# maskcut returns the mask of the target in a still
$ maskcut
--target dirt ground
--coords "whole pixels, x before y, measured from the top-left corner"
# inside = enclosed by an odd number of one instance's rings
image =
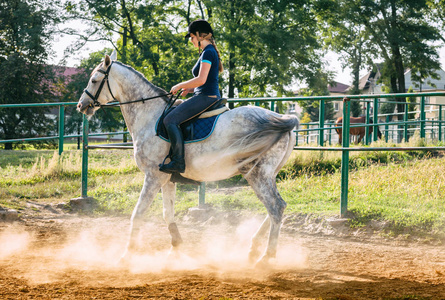
[[[325,225],[325,230],[303,230],[292,222],[284,222],[277,257],[269,270],[257,270],[246,262],[250,237],[262,221],[259,216],[246,217],[231,213],[203,218],[196,218],[189,215],[177,221],[184,240],[180,255],[169,256],[170,238],[166,226],[160,218],[148,217],[139,237],[139,250],[125,267],[119,266],[117,262],[126,244],[129,227],[129,218],[117,217],[95,217],[64,213],[52,206],[31,208],[29,213],[24,213],[19,221],[12,223],[0,223],[0,299],[231,299],[445,299],[445,243],[410,242],[399,239],[387,239],[377,236],[363,236],[351,234],[329,234],[329,226]]]

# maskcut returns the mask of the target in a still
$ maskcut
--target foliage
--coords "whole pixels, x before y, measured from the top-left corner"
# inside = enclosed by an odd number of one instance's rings
[[[48,56],[48,46],[52,33],[53,27],[59,20],[55,11],[45,2],[17,0],[5,0],[0,3],[0,60],[0,104],[35,103],[47,102],[55,98],[57,91],[52,67],[43,65]],[[0,109],[0,139],[16,139],[22,137],[32,137],[45,134],[54,129],[54,122],[46,115],[48,108],[12,108]],[[12,149],[12,143],[5,143],[5,149]]]
[[[310,116],[308,112],[304,112],[303,116],[300,120],[300,124],[309,123],[311,122],[311,120]],[[302,125],[302,128],[300,129],[305,129],[309,128],[309,125]],[[304,136],[308,134],[307,130],[306,132],[300,132],[299,134]]]
[[[363,53],[369,65],[373,66],[375,61],[383,59],[380,81],[386,86],[388,92],[397,93],[402,93],[406,91],[404,74],[406,69],[412,69],[412,80],[419,83],[429,77],[437,78],[436,70],[440,69],[439,58],[436,43],[440,40],[444,41],[439,29],[429,18],[442,14],[437,11],[443,11],[443,1],[398,0],[372,1],[321,0],[316,2],[320,11],[320,17],[326,21],[322,22],[325,35],[329,35],[326,42],[333,50],[343,54],[344,60],[357,72],[356,64],[360,62]],[[404,112],[404,106],[398,104],[397,111]],[[387,106],[383,109],[387,111],[392,107]],[[403,102],[403,97],[396,100]]]
[[[333,83],[332,79],[333,75],[332,72],[326,72],[318,68],[313,77],[308,80],[308,87],[300,89],[299,94],[303,96],[322,96],[329,95],[328,85]],[[319,100],[302,100],[304,101],[299,101],[299,105],[303,108],[303,113],[307,113],[310,117],[310,120],[313,122],[319,121]],[[332,120],[335,114],[334,107],[332,101],[325,101],[325,120]]]
[[[333,1],[321,1],[316,3],[318,13],[317,16],[318,24],[324,39],[324,47],[340,54],[340,57],[343,67],[351,67],[353,80],[352,87],[348,94],[355,95],[360,94],[359,83],[360,77],[359,73],[364,59],[363,46],[367,37],[364,34],[364,26],[356,21],[358,20],[349,15],[350,11],[343,8]],[[353,101],[351,104],[351,113],[353,117],[359,117],[362,113],[360,102]]]
[[[90,22],[91,30],[79,42],[78,47],[90,39],[103,39],[112,41],[112,34],[119,34],[118,42],[113,44],[118,51],[120,60],[133,66],[155,84],[166,89],[178,82],[191,78],[190,71],[199,53],[184,41],[184,32],[189,22],[197,18],[206,18],[212,23],[218,47],[227,70],[221,77],[221,86],[224,91],[227,87],[229,97],[233,97],[237,91],[238,96],[265,96],[273,93],[283,95],[287,93],[285,88],[295,79],[305,80],[313,75],[313,71],[319,66],[319,54],[315,51],[321,47],[316,37],[315,21],[311,14],[311,1],[267,1],[263,2],[253,1],[232,1],[228,2],[219,0],[197,1],[155,1],[99,0],[90,0],[84,3],[67,1],[66,10],[71,18],[81,18]]]
[[[321,47],[316,37],[316,28],[310,1],[249,1],[231,1],[214,0],[205,2],[206,7],[213,13],[208,17],[217,29],[218,38],[222,40],[224,44],[225,59],[228,63],[228,96],[252,97],[269,95],[273,92],[285,94],[285,86],[289,85],[294,79],[303,80],[313,77],[313,73],[320,65],[317,50]]]

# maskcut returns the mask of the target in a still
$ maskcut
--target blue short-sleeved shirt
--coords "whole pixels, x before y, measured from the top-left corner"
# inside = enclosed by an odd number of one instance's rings
[[[204,49],[195,65],[192,70],[193,76],[198,77],[201,63],[207,63],[211,64],[211,66],[206,82],[201,86],[194,89],[194,94],[215,95],[220,97],[219,86],[219,81],[218,77],[219,71],[219,59],[216,50],[213,45],[209,44]]]

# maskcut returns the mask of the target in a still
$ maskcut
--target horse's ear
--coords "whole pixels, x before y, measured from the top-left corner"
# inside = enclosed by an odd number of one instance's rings
[[[111,59],[110,56],[106,55],[105,56],[104,63],[104,67],[108,67],[111,63]]]
[[[117,60],[117,51],[114,49],[110,57],[112,61],[113,60]]]

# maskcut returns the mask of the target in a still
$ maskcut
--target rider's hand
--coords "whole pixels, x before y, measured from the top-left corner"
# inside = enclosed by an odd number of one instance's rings
[[[182,94],[181,92],[181,96],[185,96],[189,93],[191,93],[195,90],[193,88],[191,89],[183,89]]]
[[[181,83],[175,85],[171,88],[170,93],[175,94],[180,90],[182,89],[181,87]]]

